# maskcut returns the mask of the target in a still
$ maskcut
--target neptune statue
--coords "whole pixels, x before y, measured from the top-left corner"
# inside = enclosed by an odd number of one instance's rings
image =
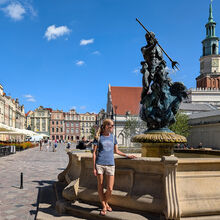
[[[186,88],[182,83],[178,82],[173,83],[168,76],[168,74],[166,62],[163,58],[163,52],[165,52],[159,44],[153,32],[149,32],[144,36],[146,37],[147,45],[141,48],[141,51],[143,55],[144,61],[141,62],[142,67],[140,72],[144,75],[142,81],[143,87],[141,97],[141,106],[140,115],[141,119],[147,123],[148,131],[155,130],[168,131],[168,126],[175,122],[175,116],[183,99],[187,97],[187,92]],[[172,62],[173,69],[177,63],[177,62],[171,60]]]

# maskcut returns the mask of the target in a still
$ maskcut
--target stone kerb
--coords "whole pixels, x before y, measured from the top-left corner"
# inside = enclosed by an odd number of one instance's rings
[[[70,152],[68,152],[69,160],[69,162],[66,168],[63,172],[58,175],[58,180],[61,182],[65,183],[66,186],[63,191],[62,194],[63,197],[68,200],[74,200],[76,197],[78,190],[79,182],[79,178],[81,170],[81,157],[84,156],[88,155],[88,153],[82,153],[74,154]]]
[[[116,164],[115,183],[110,204],[121,207],[125,210],[132,210],[156,213],[164,215],[168,219],[179,219],[199,217],[203,219],[209,220],[213,218],[220,219],[220,158],[186,158],[178,159],[173,156],[164,156],[161,158],[154,158],[140,157],[132,160],[118,157],[115,160]],[[93,174],[93,170],[92,153],[86,153],[74,154],[68,153],[70,160],[66,170],[59,174],[59,179],[67,183],[63,191],[63,197],[73,203],[78,199],[86,202],[93,203],[99,202],[97,190],[97,182],[96,178]]]
[[[179,159],[176,176],[176,181],[178,186],[177,193],[178,193],[179,205],[181,208],[181,217],[194,216],[207,216],[202,218],[207,220],[212,219],[211,216],[216,219],[220,219],[220,158],[185,158],[183,159]]]
[[[164,215],[168,218],[177,218],[180,214],[177,196],[176,191],[175,172],[177,164],[177,158],[173,157],[153,158],[140,157],[132,160],[118,157],[115,160],[116,165],[115,182],[114,188],[110,202],[110,204],[126,209],[130,209],[147,212],[158,213]],[[96,178],[93,174],[93,162],[91,153],[87,153],[86,155],[75,154],[75,155],[69,153],[69,157],[72,161],[71,163],[72,169],[68,166],[67,167],[69,171],[65,171],[65,179],[68,184],[63,191],[63,197],[73,202],[78,199],[87,202],[99,202],[99,199],[97,189],[97,182]],[[80,172],[80,175],[77,177]]]

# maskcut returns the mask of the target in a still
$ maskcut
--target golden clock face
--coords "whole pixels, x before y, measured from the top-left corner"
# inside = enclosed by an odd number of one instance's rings
[[[219,60],[217,59],[213,59],[212,62],[212,66],[214,67],[218,67],[219,65]]]

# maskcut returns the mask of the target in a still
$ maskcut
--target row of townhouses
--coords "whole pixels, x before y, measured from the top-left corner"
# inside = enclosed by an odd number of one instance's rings
[[[5,93],[2,85],[0,85],[0,123],[9,127],[14,128],[24,129],[25,123],[25,115],[24,106],[19,104],[19,100],[18,99],[14,99],[9,96]],[[5,141],[10,139],[12,138],[8,136],[10,135],[3,135],[1,132],[0,136],[0,140]]]
[[[41,106],[33,111],[29,111],[26,115],[26,125],[27,129],[31,130],[40,134],[44,134],[48,136],[52,140],[64,140],[75,141],[79,138],[85,137],[87,139],[91,139],[91,130],[96,124],[97,118],[97,114],[88,112],[83,114],[77,113],[74,108],[68,112],[64,112],[61,110],[53,110],[50,108],[45,108]]]

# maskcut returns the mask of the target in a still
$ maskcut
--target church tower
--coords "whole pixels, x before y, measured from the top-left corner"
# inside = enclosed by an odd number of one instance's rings
[[[206,38],[202,41],[203,49],[203,53],[200,59],[200,75],[196,78],[197,84],[197,88],[210,89],[220,89],[220,65],[219,44],[219,38],[215,35],[215,31],[216,23],[213,19],[212,6],[212,0],[211,1],[209,8],[209,14],[208,23],[205,25],[206,29]]]

